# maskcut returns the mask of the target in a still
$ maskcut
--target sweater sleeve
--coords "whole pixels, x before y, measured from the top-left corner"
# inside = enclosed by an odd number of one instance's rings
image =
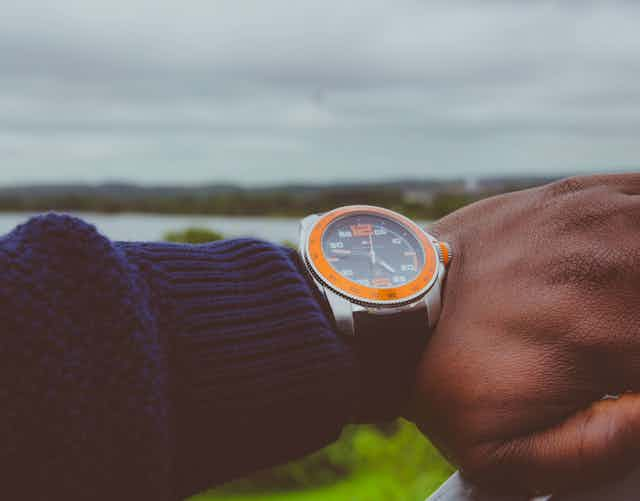
[[[243,238],[198,246],[157,243],[112,243],[93,227],[73,217],[50,214],[34,218],[0,240],[0,408],[1,465],[3,472],[3,492],[13,499],[179,499],[252,470],[293,459],[333,441],[356,411],[360,380],[357,358],[335,333],[307,281],[296,267],[295,256],[284,247]]]
[[[356,412],[359,377],[357,360],[351,349],[336,334],[306,280],[296,265],[294,252],[274,244],[251,239],[237,239],[202,245],[152,244],[119,244],[131,261],[149,263],[162,270],[165,282],[162,296],[169,299],[168,310],[164,312],[171,345],[171,401],[174,406],[175,438],[175,477],[180,498],[249,472],[299,457],[334,441]]]

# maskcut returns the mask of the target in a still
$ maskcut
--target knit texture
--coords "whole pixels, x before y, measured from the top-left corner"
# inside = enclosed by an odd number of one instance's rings
[[[295,458],[333,441],[356,410],[361,378],[353,350],[338,338],[306,280],[297,268],[291,252],[276,245],[245,238],[197,246],[156,243],[111,243],[93,227],[73,217],[52,214],[36,217],[0,239],[0,457],[2,499],[175,500],[257,468]]]

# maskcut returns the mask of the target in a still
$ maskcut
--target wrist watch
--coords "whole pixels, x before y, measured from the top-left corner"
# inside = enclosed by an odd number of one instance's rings
[[[441,293],[447,266],[453,256],[449,245],[439,241],[406,217],[387,209],[363,205],[355,205],[335,209],[323,214],[310,215],[301,221],[299,254],[302,267],[317,288],[328,314],[333,317],[335,327],[353,346],[361,366],[360,390],[352,419],[354,423],[387,421],[401,415],[408,415],[417,368],[431,331],[438,319],[441,307]]]
[[[301,221],[299,250],[304,266],[325,299],[333,315],[337,329],[347,337],[367,338],[382,325],[395,331],[402,325],[419,325],[420,337],[424,337],[436,323],[440,314],[442,285],[452,253],[449,245],[436,239],[411,220],[391,210],[367,205],[354,205],[335,209],[326,213],[307,216]]]

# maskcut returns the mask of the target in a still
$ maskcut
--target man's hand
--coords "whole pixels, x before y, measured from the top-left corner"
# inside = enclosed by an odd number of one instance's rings
[[[450,242],[456,254],[446,280],[442,315],[419,366],[412,417],[430,438],[469,479],[490,488],[531,493],[545,493],[586,487],[624,473],[640,463],[640,396],[629,392],[640,387],[640,174],[572,178],[535,189],[500,196],[476,203],[441,220],[431,230],[437,237]],[[603,396],[620,394],[622,398],[602,400]]]

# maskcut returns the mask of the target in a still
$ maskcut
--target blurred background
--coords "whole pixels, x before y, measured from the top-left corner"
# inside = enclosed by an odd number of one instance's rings
[[[0,235],[37,212],[52,210],[77,213],[113,239],[203,242],[235,236],[254,236],[290,245],[297,237],[297,219],[305,214],[355,202],[391,207],[426,224],[464,205],[493,194],[534,186],[571,174],[636,170],[640,167],[640,3],[629,1],[366,1],[246,0],[242,1],[50,0],[41,2],[0,0]],[[195,498],[200,501],[423,500],[453,470],[411,424],[400,421],[346,429],[340,441],[308,458],[240,480]]]

